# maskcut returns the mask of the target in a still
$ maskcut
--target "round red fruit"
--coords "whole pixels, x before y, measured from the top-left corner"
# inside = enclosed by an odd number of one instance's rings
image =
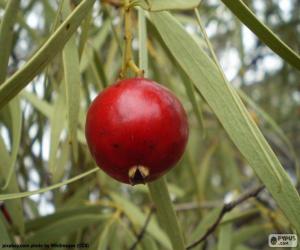
[[[187,117],[185,112],[180,102],[169,90],[153,81],[142,78],[133,78],[119,81],[109,87],[97,96],[89,108],[87,115],[85,132],[88,145],[92,155],[99,167],[116,180],[133,185],[148,182],[157,179],[165,173],[177,163],[183,154],[187,141],[189,131]]]

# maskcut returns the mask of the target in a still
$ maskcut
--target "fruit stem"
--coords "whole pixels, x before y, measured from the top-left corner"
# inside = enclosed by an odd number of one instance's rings
[[[134,62],[133,60],[129,60],[128,63],[128,65],[134,73],[138,76],[143,77],[144,75],[144,70],[140,69]]]
[[[139,68],[134,62],[132,55],[132,31],[131,29],[132,25],[131,6],[129,2],[129,0],[125,0],[124,3],[124,31],[124,36],[125,44],[123,62],[122,69],[120,73],[120,78],[123,79],[126,77],[128,68],[132,70],[137,76],[143,76],[144,71]]]
[[[174,208],[173,207],[167,187],[166,181],[164,177],[163,177],[155,181],[148,183],[148,187],[153,201],[155,205],[158,219],[159,223],[163,229],[167,234],[170,240],[172,245],[172,249],[177,250],[184,250],[185,248],[184,240],[183,235],[180,229],[179,225]]]

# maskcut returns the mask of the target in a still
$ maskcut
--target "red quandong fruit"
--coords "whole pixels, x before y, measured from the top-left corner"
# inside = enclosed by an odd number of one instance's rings
[[[116,180],[133,185],[152,181],[160,177],[176,164],[181,157],[185,149],[189,133],[187,117],[185,112],[179,100],[166,88],[153,81],[142,78],[132,78],[119,81],[109,87],[97,96],[89,108],[87,115],[85,132],[88,145],[92,155],[98,166]]]

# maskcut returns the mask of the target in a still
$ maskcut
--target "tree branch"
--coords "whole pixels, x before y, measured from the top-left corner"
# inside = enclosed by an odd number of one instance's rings
[[[208,236],[212,234],[220,223],[225,214],[229,212],[234,208],[242,203],[252,197],[256,197],[264,188],[264,186],[259,186],[245,193],[236,199],[236,200],[223,205],[223,207],[217,219],[202,237],[190,245],[186,248],[187,250],[191,249],[195,247],[199,244],[206,240]]]

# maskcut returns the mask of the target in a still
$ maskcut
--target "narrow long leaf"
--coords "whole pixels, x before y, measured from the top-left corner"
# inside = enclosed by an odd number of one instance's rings
[[[219,233],[218,242],[218,250],[231,250],[232,248],[232,226],[230,223],[226,223],[228,224],[221,225]]]
[[[161,225],[164,230],[168,235],[172,244],[173,250],[181,250],[185,249],[183,235],[178,223],[177,219],[168,191],[165,178],[163,177],[148,184],[149,189],[150,191],[151,197],[157,209],[157,216]]]
[[[74,34],[67,43],[63,51],[63,59],[65,83],[66,91],[67,113],[68,120],[69,138],[69,143],[71,144],[72,148],[74,162],[77,162],[78,154],[77,150],[78,146],[77,139],[77,129],[79,112],[80,102],[80,89],[81,79],[79,63],[79,55],[76,43],[76,38]],[[70,2],[65,1],[62,12],[65,17],[70,13]]]
[[[39,111],[45,116],[50,120],[53,114],[53,106],[44,100],[43,100],[39,98],[34,94],[30,92],[26,91],[22,91],[21,94],[21,96],[25,98],[27,101],[31,103],[31,105]]]
[[[93,215],[79,215],[75,216],[62,220],[57,221],[53,223],[51,223],[44,228],[41,229],[36,232],[26,240],[26,243],[34,243],[39,242],[43,244],[44,243],[53,243],[54,240],[58,240],[63,237],[77,231],[79,229],[84,228],[90,225],[98,223],[104,220],[107,220],[109,216],[107,215],[97,215],[91,214]]]
[[[139,44],[139,66],[143,71],[144,69],[144,76],[147,77],[148,75],[148,61],[147,42],[147,31],[146,20],[144,10],[143,10],[140,8],[139,7],[138,14],[138,24]]]
[[[11,239],[5,223],[5,219],[3,215],[2,214],[1,212],[0,215],[0,244],[7,244],[12,243],[12,240]]]
[[[200,4],[201,0],[163,0],[165,1],[157,0],[136,0],[138,1],[134,1],[134,4],[139,6],[146,10],[151,11],[173,10],[181,10],[192,9],[196,7]]]
[[[97,167],[82,174],[76,176],[72,178],[62,182],[55,184],[51,186],[33,191],[24,192],[8,194],[1,194],[0,197],[0,201],[15,199],[27,197],[33,195],[42,193],[56,189],[66,185],[70,183],[74,182],[87,176],[98,171],[100,169]]]
[[[139,226],[139,228],[142,228],[146,219],[146,217],[139,208],[134,205],[124,198],[115,193],[110,193],[110,194],[112,198],[124,211],[124,212],[132,222]],[[147,228],[147,232],[151,235],[166,248],[170,250],[171,246],[166,234],[164,234],[164,233],[153,220],[151,220]]]
[[[24,233],[24,217],[23,212],[22,205],[20,200],[11,200],[6,202],[5,203],[5,204],[10,215],[12,220],[13,225],[20,233],[22,236]],[[0,151],[1,155],[0,160],[0,175],[1,173],[5,173],[8,171],[7,168],[10,164],[11,160],[11,158],[6,148],[1,136],[0,137]],[[16,172],[14,171],[11,177],[11,179],[6,190],[4,191],[0,190],[0,195],[6,195],[2,193],[8,193],[19,192],[19,189],[16,176]]]
[[[6,104],[15,96],[37,75],[42,72],[42,71],[53,58],[61,51],[65,44],[67,42],[89,12],[93,5],[96,0],[85,0],[80,3],[72,13],[49,38],[47,41],[35,54],[24,66],[11,77],[4,82],[0,89],[0,109]]]
[[[277,202],[292,225],[300,232],[300,202],[299,195],[292,184],[290,179],[256,125],[250,116],[234,89],[226,82],[215,64],[205,53],[189,35],[176,19],[166,12],[157,13],[150,13],[151,20],[157,29],[160,35],[169,48],[174,57],[193,82],[217,116],[229,136],[246,159]]]
[[[10,54],[12,47],[12,41],[14,29],[13,29],[20,3],[20,1],[18,0],[9,0],[11,1],[7,1],[7,2],[3,18],[2,18],[0,26],[0,80],[0,85],[5,80],[7,73],[8,63]]]
[[[21,138],[22,122],[22,114],[20,106],[19,98],[14,98],[12,102],[10,104],[10,110],[12,122],[12,134],[13,138],[12,143],[12,149],[10,163],[7,177],[6,178],[6,182],[4,186],[2,188],[3,190],[7,189],[8,186],[12,176],[15,169],[15,166],[20,145]]]
[[[279,126],[273,119],[273,118],[262,109],[249,97],[240,89],[238,92],[243,101],[249,105],[252,109],[256,111],[259,116],[261,116],[264,121],[269,124],[274,131],[282,141],[283,142],[284,142],[291,154],[294,159],[296,168],[297,176],[300,177],[300,167],[298,158],[294,148],[291,142],[287,136],[285,135],[283,131]]]
[[[65,124],[66,119],[65,118],[66,113],[65,96],[65,92],[63,87],[62,85],[59,89],[59,96],[58,96],[56,101],[55,101],[53,110],[54,112],[51,117],[51,130],[50,139],[51,141],[49,151],[49,157],[48,166],[49,170],[55,177],[54,179],[56,179],[56,160],[57,153],[59,146],[60,140],[60,136]]]
[[[234,0],[236,1],[228,0],[221,0],[239,19],[242,22],[251,30],[257,35],[260,40],[264,42],[264,43],[284,60],[299,70],[300,70],[300,59],[299,55],[295,52],[268,28],[268,27],[258,20],[254,13],[250,10],[242,0]]]
[[[26,230],[27,232],[39,230],[37,229],[44,227],[51,223],[57,222],[66,218],[80,215],[89,214],[99,214],[99,212],[102,206],[100,205],[89,205],[80,207],[72,208],[67,208],[61,209],[54,213],[49,215],[40,217],[30,220],[26,222]]]

